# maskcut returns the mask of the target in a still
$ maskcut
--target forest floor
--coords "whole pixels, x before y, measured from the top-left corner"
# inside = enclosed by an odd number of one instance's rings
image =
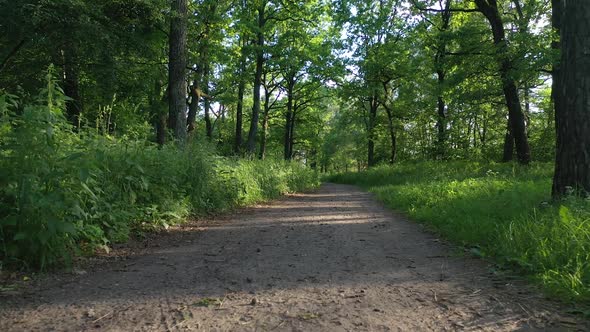
[[[540,293],[521,280],[494,271],[493,266],[482,260],[470,257],[461,249],[446,243],[416,224],[381,206],[371,195],[353,186],[326,184],[314,192],[290,195],[268,204],[242,209],[232,214],[207,220],[194,221],[145,240],[114,249],[109,255],[84,264],[73,273],[53,273],[38,279],[14,294],[0,294],[0,331],[181,331],[190,330],[213,331],[393,331],[443,330],[494,331],[565,331],[590,329],[589,324],[565,313],[568,307],[545,299]]]

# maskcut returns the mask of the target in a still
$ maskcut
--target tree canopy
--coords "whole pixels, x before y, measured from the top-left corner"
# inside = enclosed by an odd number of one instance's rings
[[[299,2],[284,0],[174,0],[109,0],[98,3],[84,0],[31,0],[1,2],[0,90],[10,94],[33,94],[44,85],[44,73],[52,63],[59,71],[59,84],[67,97],[67,117],[75,128],[94,127],[108,115],[107,123],[102,123],[106,135],[138,135],[161,145],[173,140],[214,140],[220,154],[264,158],[272,156],[298,160],[324,171],[336,171],[412,159],[475,159],[522,162],[553,160],[555,145],[555,113],[552,92],[559,57],[559,32],[556,26],[556,1],[528,0],[318,0]]]

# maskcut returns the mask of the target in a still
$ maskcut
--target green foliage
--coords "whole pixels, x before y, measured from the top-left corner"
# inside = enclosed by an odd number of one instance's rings
[[[557,296],[588,301],[590,297],[590,205],[588,201],[571,197],[558,205],[545,207],[540,210],[536,210],[527,217],[511,223],[509,228],[502,233],[500,240],[507,244],[498,251],[502,256],[513,263],[518,265],[533,275],[546,286],[549,291]]]
[[[475,249],[481,255],[495,258],[500,264],[531,276],[540,282],[548,292],[560,297],[580,301],[590,301],[590,201],[571,198],[554,206],[548,203],[551,183],[552,165],[548,163],[539,163],[526,167],[509,164],[463,162],[434,162],[406,163],[390,167],[383,166],[359,173],[346,173],[333,176],[332,181],[360,185],[371,190],[388,206],[406,212],[413,218],[424,223],[454,242]]]
[[[62,113],[65,99],[53,83],[50,74],[50,82],[37,101],[19,100],[15,97],[6,95],[0,97],[0,188],[0,263],[41,269],[68,262],[74,254],[91,253],[98,249],[107,250],[110,243],[126,241],[132,231],[142,231],[167,227],[185,220],[189,215],[202,215],[273,198],[285,193],[305,189],[318,185],[317,174],[299,164],[273,160],[261,161],[232,160],[215,156],[210,146],[194,143],[181,150],[174,145],[158,147],[143,140],[98,135],[101,129],[87,129],[77,134],[72,132]]]

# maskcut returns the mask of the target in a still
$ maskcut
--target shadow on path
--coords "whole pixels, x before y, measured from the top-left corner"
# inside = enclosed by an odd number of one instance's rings
[[[196,223],[165,236],[149,250],[124,260],[103,265],[84,275],[54,284],[25,297],[4,299],[0,309],[0,330],[83,330],[91,327],[106,330],[177,330],[193,328],[208,330],[279,330],[388,330],[392,328],[429,330],[458,329],[509,330],[535,327],[546,328],[563,319],[552,314],[553,306],[518,283],[493,276],[482,261],[453,254],[453,250],[432,235],[422,231],[421,227],[387,211],[368,194],[352,186],[325,184],[316,192],[289,196],[270,204],[241,210],[235,214],[202,224]],[[203,306],[206,298],[211,298],[212,307]]]

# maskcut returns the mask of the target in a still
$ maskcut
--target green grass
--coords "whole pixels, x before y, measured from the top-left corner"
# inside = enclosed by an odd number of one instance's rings
[[[217,156],[208,144],[192,143],[182,147],[172,144],[160,148],[146,140],[102,135],[88,127],[75,134],[63,116],[64,98],[49,81],[48,88],[38,99],[20,101],[12,96],[0,95],[0,205],[0,271],[5,267],[39,269],[68,264],[74,255],[91,254],[99,250],[108,250],[110,244],[127,240],[131,234],[165,228],[184,221],[189,217],[214,213],[274,198],[285,193],[304,190],[319,185],[317,173],[295,162],[290,163],[280,160],[247,160]]]
[[[526,167],[510,164],[502,164],[454,161],[456,162],[425,162],[400,164],[392,167],[382,166],[364,172],[333,175],[329,180],[333,182],[355,184],[370,190],[389,207],[405,212],[415,220],[425,223],[445,237],[458,244],[463,245],[485,256],[494,258],[499,265],[521,272],[539,282],[550,295],[562,299],[588,303],[590,299],[590,201],[577,198],[570,198],[558,203],[550,203],[550,193],[553,165],[548,163],[536,164]]]

